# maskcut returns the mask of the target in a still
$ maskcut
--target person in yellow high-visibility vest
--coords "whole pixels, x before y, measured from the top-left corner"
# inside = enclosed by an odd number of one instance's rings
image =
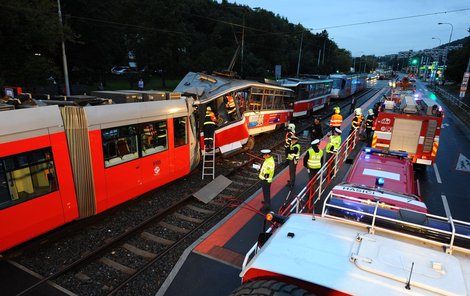
[[[320,139],[316,139],[311,142],[311,148],[308,149],[307,152],[304,157],[304,167],[307,168],[309,175],[309,180],[311,180],[321,168],[323,163],[323,150],[321,150],[318,146],[319,142],[320,144]]]
[[[264,207],[260,210],[265,211],[271,211],[271,202],[270,189],[274,174],[275,170],[275,162],[273,157],[271,154],[271,150],[267,149],[264,149],[260,151],[263,155],[264,161],[261,167],[259,174],[259,178],[262,183],[263,197],[263,201]]]
[[[289,174],[290,178],[287,184],[288,187],[293,188],[295,184],[296,172],[296,168],[300,154],[300,145],[298,142],[299,138],[294,135],[294,136],[291,137],[291,144],[288,153],[287,159],[289,163]]]

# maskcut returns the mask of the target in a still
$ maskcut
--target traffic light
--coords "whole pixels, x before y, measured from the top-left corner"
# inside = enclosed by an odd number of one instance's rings
[[[417,65],[418,63],[418,59],[417,58],[413,58],[412,63],[413,65]]]

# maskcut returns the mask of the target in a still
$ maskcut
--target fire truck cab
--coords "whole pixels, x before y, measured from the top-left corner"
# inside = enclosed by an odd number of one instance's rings
[[[444,117],[442,109],[435,101],[414,91],[414,86],[408,82],[403,80],[392,89],[391,96],[382,100],[377,117],[375,121],[375,129],[371,147],[381,149],[386,148],[393,151],[407,152],[409,157],[414,164],[433,165],[437,153],[442,122]]]

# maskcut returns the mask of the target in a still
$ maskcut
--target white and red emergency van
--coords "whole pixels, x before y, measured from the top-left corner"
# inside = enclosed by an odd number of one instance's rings
[[[332,189],[334,193],[344,198],[363,203],[371,203],[380,202],[381,207],[386,207],[397,209],[403,208],[420,212],[427,213],[427,208],[423,201],[419,198],[419,188],[414,176],[413,166],[411,162],[407,157],[407,153],[402,152],[384,151],[367,147],[359,154],[349,172],[344,182],[337,185]]]
[[[403,80],[392,88],[391,96],[382,101],[375,123],[375,129],[371,147],[381,149],[385,148],[395,151],[407,152],[409,157],[414,164],[433,165],[437,153],[442,123],[444,116],[442,109],[434,100],[414,91],[414,85]]]

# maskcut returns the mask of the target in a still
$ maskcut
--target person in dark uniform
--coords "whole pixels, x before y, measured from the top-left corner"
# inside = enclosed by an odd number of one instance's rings
[[[375,118],[374,111],[371,109],[368,110],[368,115],[366,119],[365,127],[366,127],[365,131],[366,135],[366,145],[367,147],[371,147],[372,142],[372,138],[374,123]]]
[[[208,149],[213,148],[213,146],[214,134],[217,123],[218,122],[216,117],[210,106],[207,106],[206,111],[204,122],[204,126],[203,130],[204,134],[204,138],[205,148]]]
[[[295,135],[291,137],[291,141],[290,150],[289,148],[287,159],[289,163],[289,174],[290,178],[287,184],[288,187],[293,188],[295,184],[296,172],[296,168],[300,154],[300,146],[298,143],[298,139]]]
[[[285,150],[285,156],[287,160],[287,158],[289,149],[291,144],[291,140],[292,136],[295,136],[295,124],[291,123],[289,124],[288,124],[285,136],[285,146],[284,144]]]
[[[264,206],[261,210],[266,212],[271,210],[271,201],[270,190],[275,170],[275,163],[274,159],[271,154],[271,150],[267,149],[260,150],[263,155],[264,161],[260,169],[259,178],[262,182],[263,198],[263,202]]]
[[[311,140],[312,141],[316,139],[322,139],[324,136],[323,129],[319,118],[315,116],[314,121],[309,130],[310,130],[310,134]]]

